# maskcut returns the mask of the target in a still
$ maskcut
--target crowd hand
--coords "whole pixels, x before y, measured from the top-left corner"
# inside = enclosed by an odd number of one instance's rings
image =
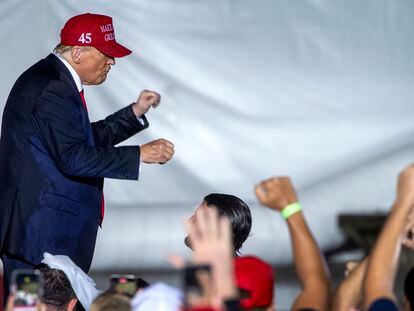
[[[163,164],[169,161],[173,157],[174,153],[174,144],[168,140],[162,139],[158,139],[153,141],[152,141],[141,146],[140,145],[140,149],[141,161],[148,164],[155,163]]]
[[[234,252],[232,240],[231,226],[229,220],[225,217],[220,217],[216,208],[212,207],[207,207],[198,210],[195,215],[194,221],[186,222],[186,227],[191,243],[193,250],[193,256],[192,260],[194,264],[206,264],[211,266],[214,288],[214,298],[212,302],[212,306],[217,307],[221,306],[222,301],[231,298],[237,298],[237,291],[235,284],[233,261],[233,256]]]
[[[293,186],[289,177],[274,177],[267,180],[263,181],[255,187],[255,193],[260,203],[270,208],[275,210],[280,211],[289,204],[297,202],[297,197]]]
[[[226,217],[220,217],[216,208],[212,207],[205,207],[197,210],[193,221],[189,221],[185,223],[189,236],[193,250],[193,262],[197,264],[221,264],[223,260],[233,259],[233,250],[231,228],[229,221]]]
[[[10,294],[7,299],[7,300],[4,311],[11,311],[15,310],[14,305],[14,295],[12,294]],[[46,311],[47,309],[44,303],[38,302],[36,305],[36,311]]]
[[[141,117],[143,115],[148,111],[150,107],[156,108],[160,103],[161,97],[161,95],[153,91],[145,90],[140,93],[140,94],[137,100],[132,106],[134,113],[137,117]]]

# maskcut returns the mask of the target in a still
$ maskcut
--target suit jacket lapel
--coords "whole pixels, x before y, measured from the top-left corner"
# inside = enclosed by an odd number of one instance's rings
[[[95,143],[93,135],[93,131],[89,119],[88,112],[84,109],[82,101],[80,96],[75,82],[71,74],[65,65],[60,61],[58,57],[51,53],[47,57],[46,59],[53,63],[56,68],[60,74],[60,80],[65,82],[72,86],[73,92],[73,98],[77,98],[77,104],[80,108],[82,120],[82,124],[88,139],[88,141],[91,146],[95,146]]]

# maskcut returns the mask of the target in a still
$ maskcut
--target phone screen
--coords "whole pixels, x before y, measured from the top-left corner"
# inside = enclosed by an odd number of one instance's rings
[[[13,271],[12,276],[12,292],[14,296],[14,301],[13,306],[14,310],[35,310],[38,301],[41,293],[41,276],[39,270],[18,270]]]
[[[116,292],[120,293],[125,294],[131,297],[135,295],[137,291],[137,284],[136,277],[133,275],[111,275],[110,280],[110,289]]]

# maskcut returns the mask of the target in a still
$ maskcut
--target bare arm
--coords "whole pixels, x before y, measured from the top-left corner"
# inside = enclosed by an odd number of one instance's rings
[[[364,308],[366,309],[376,300],[380,298],[387,298],[395,300],[395,296],[393,290],[393,286],[398,265],[398,262],[401,249],[401,242],[403,242],[406,236],[407,230],[410,230],[413,216],[411,212],[414,201],[414,166],[408,166],[400,175],[398,180],[397,197],[384,226],[376,242],[371,254],[364,283]]]
[[[296,310],[302,308],[314,308],[318,310],[328,310],[330,290],[330,279],[328,270],[323,256],[306,223],[304,216],[302,212],[298,212],[287,220],[291,237],[296,271],[300,282],[302,286],[302,291],[296,299],[291,310]]]
[[[311,232],[306,223],[305,217],[302,212],[297,212],[288,218],[287,222],[291,239],[294,258],[294,262],[297,274],[302,287],[302,291],[295,300],[291,310],[297,310],[301,308],[313,308],[321,311],[329,309],[330,285],[330,277],[325,260]],[[260,183],[256,188],[256,194],[260,202],[268,207],[277,211],[282,211],[287,205],[297,202],[297,198],[289,177],[275,177]]]
[[[359,263],[346,277],[339,285],[334,294],[332,304],[332,310],[341,311],[348,311],[358,307],[362,301],[362,289],[363,281],[365,276],[369,258],[367,257]]]

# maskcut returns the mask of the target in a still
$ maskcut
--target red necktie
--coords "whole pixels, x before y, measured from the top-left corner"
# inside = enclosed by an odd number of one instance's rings
[[[79,92],[82,102],[82,103],[86,111],[87,113],[88,111],[85,98],[84,95],[84,91],[83,89]]]
[[[104,217],[105,209],[104,194],[102,190],[101,207],[101,224],[102,224]],[[84,95],[84,90],[82,89],[79,94],[80,94],[81,99],[84,107],[86,111],[87,113],[88,111],[85,98]]]

